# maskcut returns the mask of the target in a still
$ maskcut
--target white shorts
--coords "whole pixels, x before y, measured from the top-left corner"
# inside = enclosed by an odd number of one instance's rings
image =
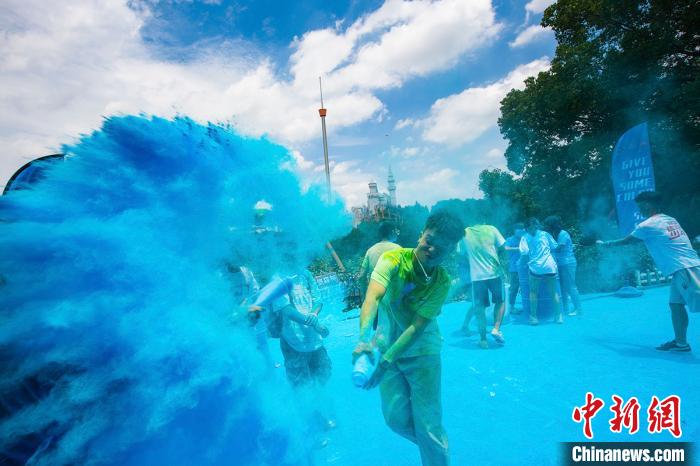
[[[700,312],[700,267],[694,267],[692,268],[682,269],[675,272],[672,277],[669,301],[672,304],[684,304],[689,312]]]

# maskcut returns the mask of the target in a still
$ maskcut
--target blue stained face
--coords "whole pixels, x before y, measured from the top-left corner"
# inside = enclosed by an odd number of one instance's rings
[[[455,244],[442,237],[431,229],[425,229],[419,240],[415,252],[416,256],[424,267],[434,267],[440,264],[454,248]]]

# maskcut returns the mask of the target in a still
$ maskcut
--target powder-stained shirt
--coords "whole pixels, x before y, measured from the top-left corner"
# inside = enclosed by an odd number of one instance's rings
[[[561,230],[558,235],[556,240],[558,244],[557,248],[553,250],[553,253],[555,260],[558,265],[571,265],[577,263],[574,253],[574,246],[570,235],[566,230]]]
[[[440,312],[450,287],[450,277],[444,268],[440,266],[436,267],[429,282],[425,283],[420,269],[414,269],[414,254],[412,248],[399,248],[384,253],[374,268],[371,279],[385,287],[387,291],[379,304],[379,314],[376,336],[378,348],[382,353],[386,352],[411,323],[416,315],[430,320],[423,332],[401,356],[401,358],[438,354],[441,348],[442,339],[436,319]]]
[[[380,241],[368,249],[364,257],[361,267],[362,273],[371,274],[379,259],[383,253],[395,249],[399,248],[402,246],[389,241]]]
[[[524,234],[521,240],[519,248],[522,255],[528,256],[528,265],[530,272],[539,275],[557,273],[558,269],[555,261],[552,255],[552,251],[557,247],[557,243],[549,233],[538,229],[533,236],[528,233]]]
[[[643,240],[658,269],[665,275],[670,275],[682,269],[700,266],[700,260],[697,253],[693,248],[687,235],[675,219],[665,214],[657,214],[641,222],[630,235]]]
[[[476,225],[465,229],[465,241],[469,257],[470,271],[472,282],[486,280],[496,278],[503,275],[503,271],[498,256],[498,248],[505,244],[505,240],[496,227],[489,225]]]
[[[275,302],[275,309],[281,309],[287,305],[291,304],[301,313],[306,315],[311,313],[319,302],[318,293],[318,286],[312,274],[308,271],[304,271],[297,275],[293,276],[292,287],[290,292]],[[301,352],[310,352],[320,348],[323,344],[323,340],[319,333],[311,326],[304,325],[291,319],[283,314],[282,328],[281,337],[295,350]]]
[[[463,236],[457,244],[455,251],[457,262],[457,268],[460,281],[464,284],[468,284],[472,282],[471,278],[469,258],[466,242]]]
[[[509,267],[509,272],[517,273],[519,269],[519,262],[521,258],[521,255],[519,251],[508,251]],[[509,247],[518,248],[520,243],[521,236],[513,235],[506,239],[505,245]]]
[[[235,303],[241,306],[249,304],[253,301],[253,296],[259,292],[260,288],[252,272],[247,267],[241,266],[236,270],[231,272],[228,276],[230,280],[232,294]],[[267,329],[263,319],[259,319],[255,325],[254,332],[262,338],[266,338]]]
[[[247,268],[242,266],[228,275],[234,300],[237,304],[241,304],[250,300],[250,298],[260,290],[259,286],[252,272]]]

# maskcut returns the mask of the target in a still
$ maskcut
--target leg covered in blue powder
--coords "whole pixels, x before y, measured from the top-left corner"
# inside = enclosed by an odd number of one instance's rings
[[[400,359],[387,370],[380,386],[383,413],[387,425],[398,434],[418,445],[420,452],[423,466],[443,466],[449,464],[448,438],[442,424],[441,395],[441,363],[439,354]]]

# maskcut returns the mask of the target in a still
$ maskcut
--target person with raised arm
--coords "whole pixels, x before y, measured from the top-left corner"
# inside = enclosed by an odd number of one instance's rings
[[[691,348],[687,341],[688,312],[700,312],[700,260],[687,235],[675,218],[662,213],[662,199],[659,193],[648,191],[636,195],[635,201],[642,216],[646,217],[627,237],[609,241],[596,241],[600,246],[616,246],[643,241],[659,270],[666,276],[672,276],[669,298],[669,304],[674,335],[673,339],[656,347],[658,351],[690,352]]]

